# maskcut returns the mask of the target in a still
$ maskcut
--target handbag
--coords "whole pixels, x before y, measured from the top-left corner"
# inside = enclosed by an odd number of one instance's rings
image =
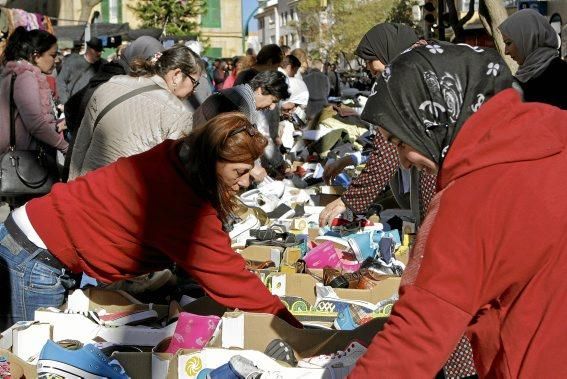
[[[9,197],[13,197],[25,195],[42,195],[49,192],[53,184],[59,181],[59,176],[56,168],[52,163],[50,166],[49,158],[44,146],[40,144],[38,150],[16,150],[15,121],[15,104],[13,96],[15,78],[17,74],[13,74],[11,79],[10,90],[10,143],[8,152],[0,155],[0,196]]]

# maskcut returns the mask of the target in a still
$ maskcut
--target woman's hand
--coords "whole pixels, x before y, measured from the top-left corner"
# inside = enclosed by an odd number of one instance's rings
[[[319,224],[321,227],[326,225],[330,225],[333,219],[342,213],[346,210],[346,206],[344,202],[340,198],[328,204],[320,214],[319,219]]]
[[[250,171],[250,175],[253,179],[255,183],[259,183],[263,181],[267,175],[267,173],[265,169],[261,166],[254,166]]]
[[[353,164],[353,160],[350,156],[346,156],[326,165],[324,169],[323,178],[326,184],[331,185],[335,178],[337,176],[348,166]]]
[[[65,130],[67,130],[66,122],[65,119],[60,119],[60,121],[58,120],[56,124],[56,128],[55,128],[58,133],[62,132]]]

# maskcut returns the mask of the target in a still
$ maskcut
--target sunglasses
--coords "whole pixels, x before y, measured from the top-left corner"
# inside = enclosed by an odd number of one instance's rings
[[[192,76],[188,75],[187,75],[191,81],[193,86],[193,90],[198,87],[198,86],[200,83],[200,81],[193,78]]]
[[[255,136],[258,132],[257,126],[254,124],[248,124],[250,125],[242,126],[240,127],[235,129],[229,133],[228,138],[229,138],[241,132],[246,131],[251,136]]]

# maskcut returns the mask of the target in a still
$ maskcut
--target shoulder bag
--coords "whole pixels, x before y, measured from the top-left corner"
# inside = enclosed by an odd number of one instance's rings
[[[13,96],[15,78],[17,74],[13,74],[11,79],[10,88],[10,144],[8,152],[0,155],[0,196],[9,197],[13,197],[25,195],[42,195],[49,192],[53,184],[59,181],[59,177],[56,166],[49,164],[49,159],[44,147],[38,140],[39,146],[38,150],[16,150],[15,121],[15,104]]]

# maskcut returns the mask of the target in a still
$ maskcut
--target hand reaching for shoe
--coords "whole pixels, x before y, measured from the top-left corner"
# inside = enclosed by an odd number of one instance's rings
[[[353,160],[352,160],[351,156],[346,156],[333,162],[326,165],[324,169],[323,178],[326,184],[330,185],[339,174],[348,166],[353,164]]]
[[[330,225],[333,219],[342,213],[346,210],[346,206],[344,202],[339,198],[328,204],[320,214],[319,219],[319,225],[321,226]]]

